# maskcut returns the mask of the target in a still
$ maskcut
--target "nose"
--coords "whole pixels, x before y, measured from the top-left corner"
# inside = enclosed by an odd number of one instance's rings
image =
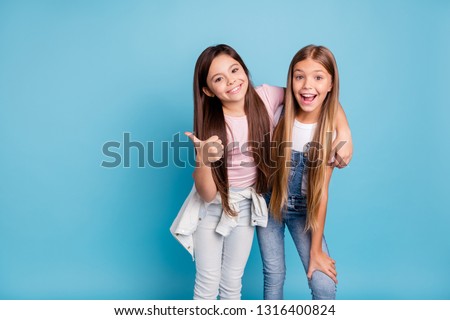
[[[311,89],[310,79],[309,77],[305,77],[304,83],[303,86],[304,89]]]
[[[233,85],[236,81],[236,79],[234,79],[230,78],[228,81],[228,85]]]

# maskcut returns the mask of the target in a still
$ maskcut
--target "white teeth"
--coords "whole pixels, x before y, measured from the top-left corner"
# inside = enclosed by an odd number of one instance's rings
[[[241,86],[237,86],[237,87],[232,89],[231,91],[230,89],[230,93],[234,93],[238,91],[240,87]]]

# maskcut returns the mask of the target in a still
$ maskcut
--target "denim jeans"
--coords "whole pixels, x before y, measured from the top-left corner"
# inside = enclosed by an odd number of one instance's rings
[[[263,263],[264,283],[264,299],[271,300],[279,300],[283,299],[283,288],[286,274],[285,255],[285,227],[287,226],[295,245],[303,265],[305,272],[307,272],[310,258],[311,236],[311,232],[305,232],[306,216],[307,209],[306,198],[301,191],[301,185],[305,169],[303,153],[292,149],[291,168],[289,179],[289,190],[286,210],[282,212],[282,221],[276,221],[270,213],[267,228],[257,227],[257,235]],[[335,299],[336,293],[336,286],[333,280],[325,274],[320,271],[314,271],[312,277],[308,282],[313,299],[326,299],[330,300]],[[328,254],[325,238],[322,239],[322,250]],[[269,203],[271,194],[270,192],[265,195],[266,203]]]
[[[206,214],[202,219],[197,228],[194,234],[194,239],[196,270],[194,293],[194,300],[210,300],[217,299],[217,295],[222,300],[236,300],[241,298],[242,278],[244,271],[250,252],[254,235],[254,228],[251,224],[251,207],[252,203],[250,199],[246,199],[239,202],[239,216],[237,226],[233,229],[229,235],[225,237],[215,231],[221,217],[223,209],[221,204],[212,204],[207,207]]]

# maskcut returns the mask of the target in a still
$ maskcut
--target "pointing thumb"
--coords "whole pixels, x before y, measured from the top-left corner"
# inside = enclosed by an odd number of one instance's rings
[[[192,132],[185,132],[184,134],[190,138],[194,144],[199,143],[201,140],[196,137]]]

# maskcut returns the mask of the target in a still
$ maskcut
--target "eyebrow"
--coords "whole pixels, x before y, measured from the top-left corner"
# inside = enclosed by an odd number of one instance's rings
[[[236,66],[240,66],[239,65],[238,63],[236,63],[232,64],[229,68],[229,70]],[[220,72],[216,74],[215,74],[210,77],[211,80],[218,75],[223,74]]]
[[[324,71],[320,69],[316,69],[316,70],[311,71],[313,72],[324,72]],[[305,72],[301,69],[294,69],[294,72],[298,71],[301,72]]]

